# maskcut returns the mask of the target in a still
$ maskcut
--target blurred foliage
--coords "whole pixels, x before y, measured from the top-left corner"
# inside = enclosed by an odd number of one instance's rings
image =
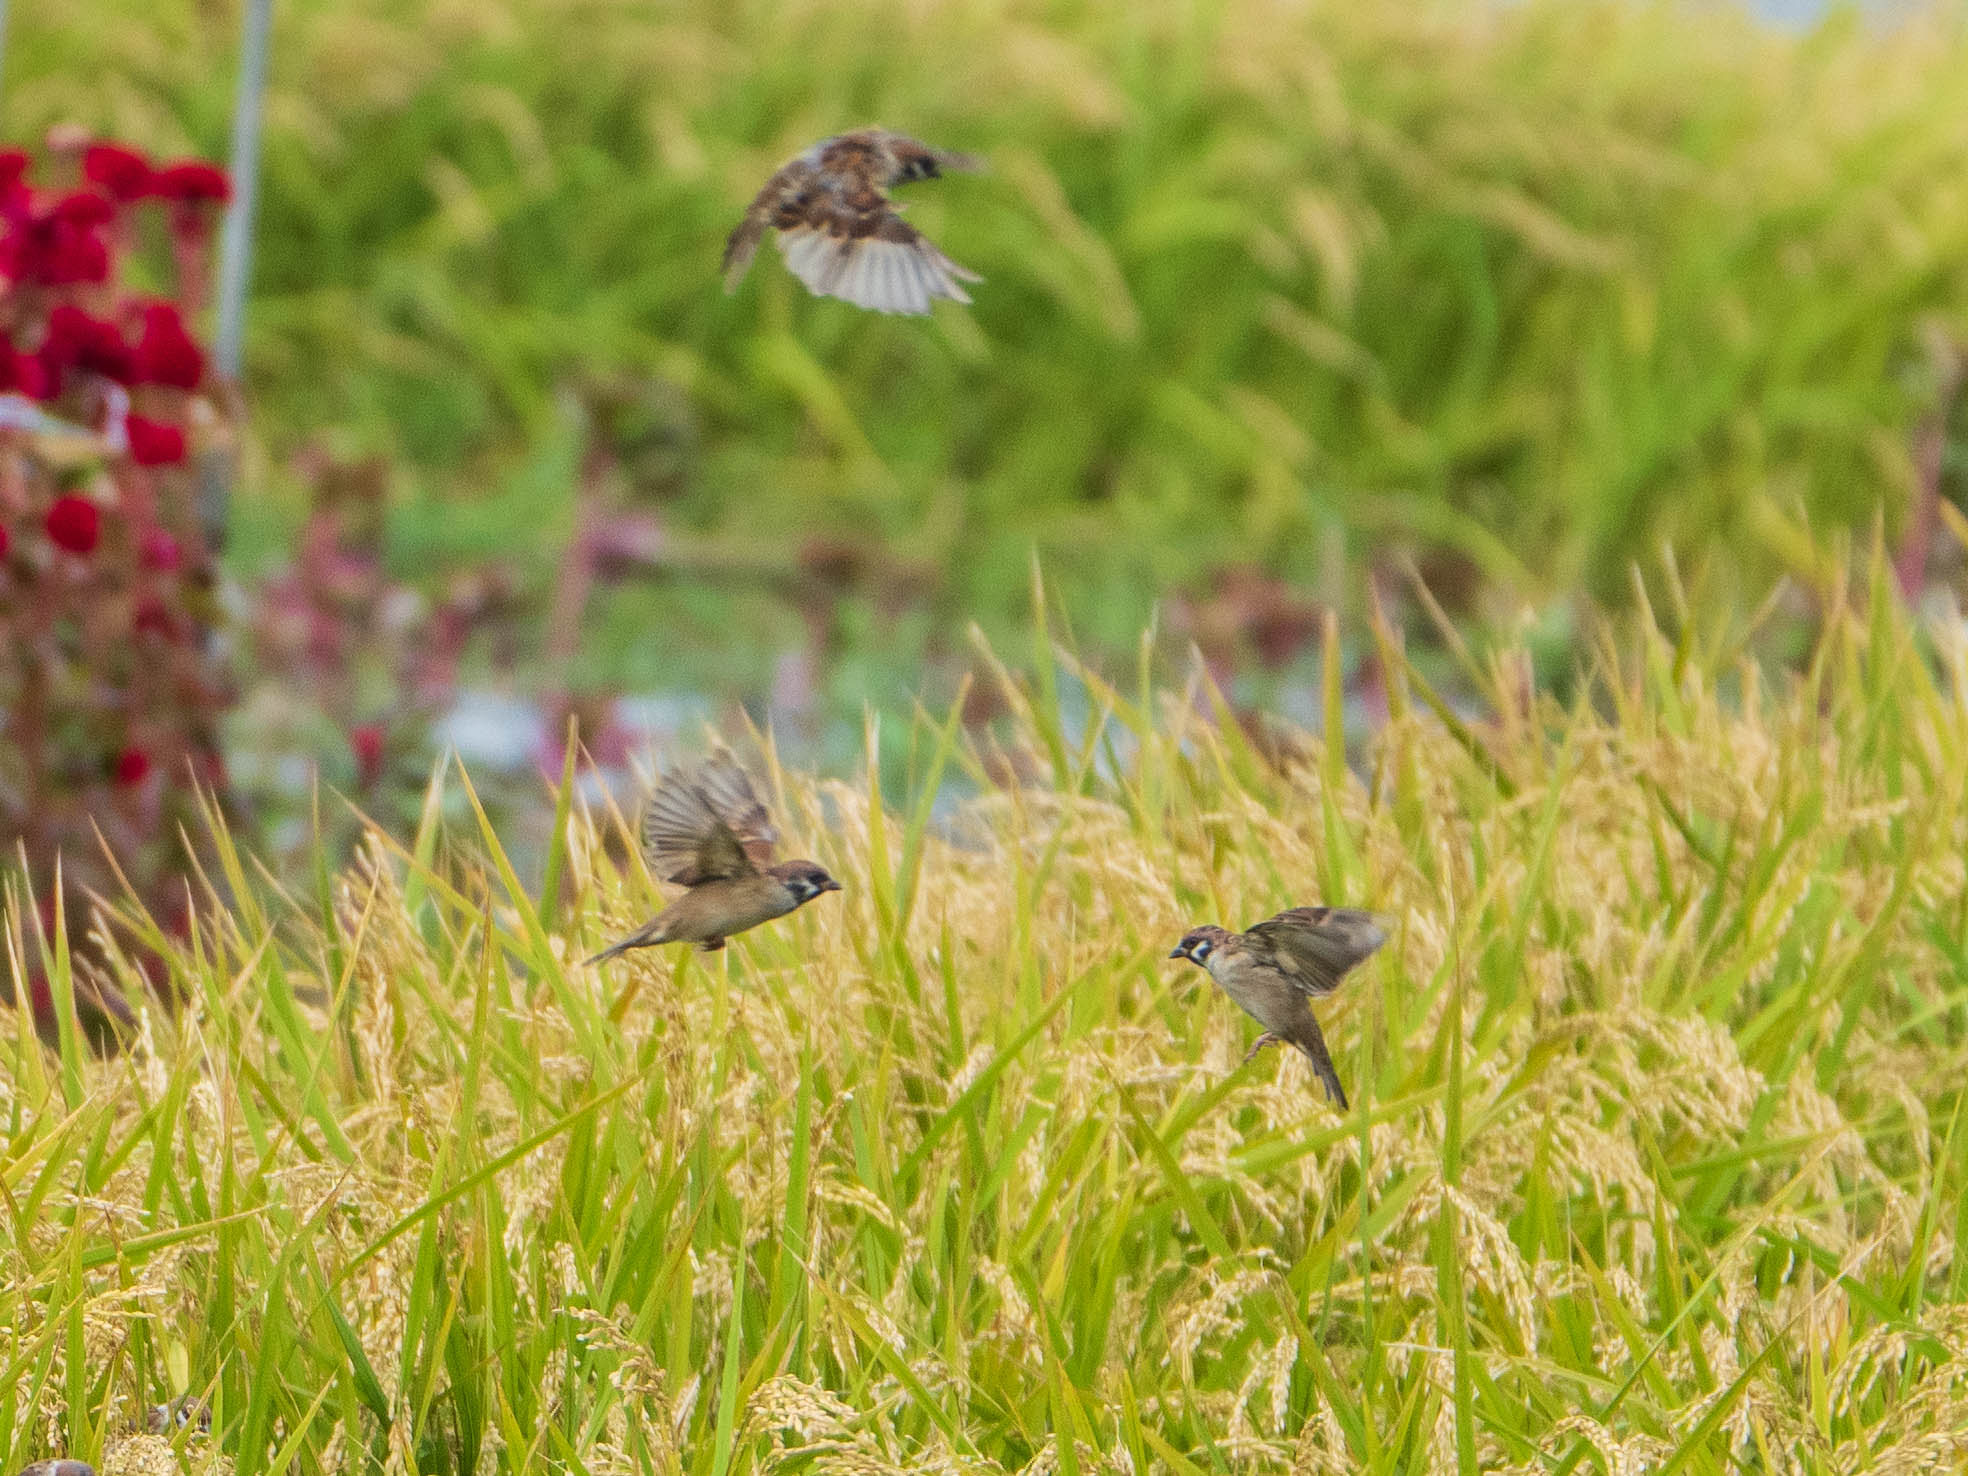
[[[814,533],[860,537],[943,574],[911,639],[1020,618],[1035,546],[1092,645],[1125,645],[1156,595],[1245,562],[1343,603],[1349,555],[1387,540],[1464,565],[1492,615],[1575,590],[1622,598],[1630,560],[1721,549],[1718,598],[1737,604],[1807,557],[1810,529],[1898,519],[1913,478],[1907,435],[1934,397],[1922,332],[1968,328],[1968,49],[1958,8],[1868,28],[1847,15],[1807,35],[1776,34],[1729,8],[1546,0],[1513,7],[1152,0],[1137,5],[686,0],[283,0],[278,9],[250,369],[263,442],[278,459],[318,427],[337,426],[343,450],[401,458],[412,505],[396,555],[412,562],[524,546],[565,521],[564,476],[536,501],[542,469],[567,464],[557,388],[611,375],[647,390],[623,435],[631,484],[685,528],[772,545]],[[721,238],[768,170],[814,137],[872,120],[991,156],[993,173],[911,191],[912,219],[985,280],[974,309],[894,322],[807,297],[774,260],[727,298],[716,277]],[[231,102],[237,0],[16,0],[3,117],[14,138],[72,119],[166,150],[222,147]],[[663,650],[625,655],[616,679],[661,666],[698,631],[732,638],[727,597],[666,595]],[[646,648],[649,614],[590,613],[606,644]],[[785,632],[769,622],[739,638],[769,646]]]

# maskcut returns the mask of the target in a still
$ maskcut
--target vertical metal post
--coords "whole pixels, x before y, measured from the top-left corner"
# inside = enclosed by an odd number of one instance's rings
[[[272,0],[246,0],[244,33],[237,88],[230,164],[232,199],[223,224],[217,285],[216,367],[226,379],[236,381],[241,371],[245,301],[251,266],[254,219],[257,195],[260,128],[268,60]]]
[[[246,0],[229,169],[233,195],[222,226],[217,285],[217,317],[214,352],[216,373],[235,416],[243,414],[244,398],[237,390],[242,367],[245,306],[251,270],[253,237],[258,188],[260,128],[269,54],[272,0]],[[238,471],[239,449],[236,434],[229,445],[213,447],[201,456],[198,513],[209,551],[216,556],[224,550],[229,519],[230,490]]]

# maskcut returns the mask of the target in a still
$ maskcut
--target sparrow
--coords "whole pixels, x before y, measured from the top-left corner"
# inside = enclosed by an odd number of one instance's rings
[[[1333,993],[1343,976],[1379,948],[1388,936],[1380,918],[1359,909],[1295,906],[1238,934],[1210,924],[1189,931],[1169,956],[1203,966],[1218,986],[1266,1029],[1244,1058],[1246,1063],[1267,1046],[1281,1041],[1295,1046],[1307,1056],[1326,1093],[1343,1113],[1349,1106],[1320,1029],[1310,1009],[1310,998]]]
[[[694,942],[707,952],[723,948],[727,937],[789,913],[823,893],[841,890],[840,884],[812,860],[770,861],[779,833],[743,771],[727,754],[699,767],[669,774],[652,793],[641,818],[640,837],[646,861],[660,878],[688,889],[641,929],[585,961],[600,964],[630,950],[672,942]]]
[[[776,230],[785,264],[816,296],[831,296],[874,311],[926,316],[935,298],[972,301],[958,282],[983,279],[950,259],[902,218],[885,191],[900,183],[939,177],[943,171],[981,172],[984,162],[973,156],[938,150],[911,138],[879,128],[867,128],[826,138],[779,168],[760,191],[727,241],[723,258],[726,292],[736,291],[767,228]]]

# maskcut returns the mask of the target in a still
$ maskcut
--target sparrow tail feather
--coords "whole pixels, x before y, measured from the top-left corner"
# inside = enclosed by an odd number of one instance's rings
[[[1330,1099],[1342,1114],[1350,1110],[1350,1106],[1318,1024],[1308,1013],[1304,1022],[1304,1028],[1293,1032],[1288,1038],[1307,1058]]]
[[[657,936],[657,925],[653,922],[583,961],[582,967],[590,967],[604,963],[632,950],[657,944],[665,940]]]

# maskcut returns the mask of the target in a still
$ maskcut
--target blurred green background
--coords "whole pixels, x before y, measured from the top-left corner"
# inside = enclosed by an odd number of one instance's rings
[[[1916,487],[1917,435],[1968,325],[1968,36],[1960,6],[1776,30],[1731,7],[1551,0],[1509,6],[1153,0],[1130,4],[784,0],[278,0],[249,358],[256,449],[237,503],[232,563],[248,577],[286,561],[307,502],[296,458],[306,447],[389,458],[387,561],[412,581],[495,558],[540,601],[584,513],[575,495],[591,430],[615,457],[606,506],[649,513],[690,557],[664,578],[603,581],[554,677],[578,688],[762,692],[810,620],[774,574],[832,560],[829,700],[901,701],[972,620],[1001,635],[1029,612],[1033,553],[1088,649],[1128,650],[1160,600],[1204,600],[1228,570],[1249,571],[1357,616],[1366,579],[1411,554],[1472,630],[1630,594],[1629,571],[1672,549],[1703,600],[1748,609],[1831,528],[1900,530]],[[895,321],[806,296],[769,249],[735,297],[718,284],[721,239],[769,170],[817,136],[873,120],[991,158],[991,173],[910,190],[911,219],[984,279],[973,307]],[[239,21],[235,0],[13,0],[2,112],[13,139],[71,120],[159,152],[225,154]],[[541,660],[537,621],[515,659]]]

